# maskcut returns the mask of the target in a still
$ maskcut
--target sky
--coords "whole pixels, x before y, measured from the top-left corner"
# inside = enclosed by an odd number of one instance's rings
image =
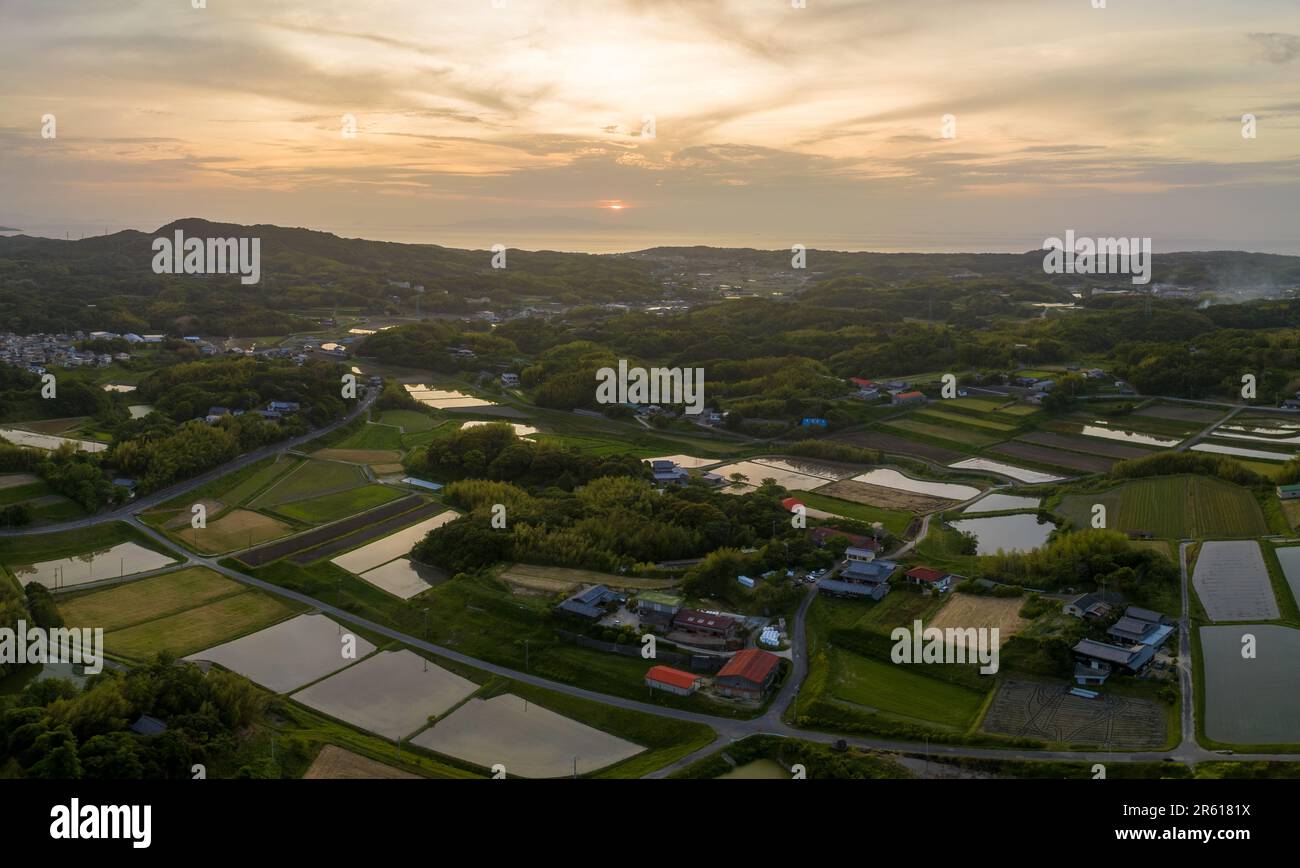
[[[349,236],[446,244],[610,251],[665,243],[887,250],[1027,251],[1072,228],[1078,235],[1151,237],[1156,250],[1237,249],[1300,253],[1300,1],[1288,0],[1104,0],[973,0],[728,0],[1,0],[0,225],[58,237],[134,228],[149,231],[181,217],[318,228]],[[1246,114],[1255,116],[1254,138],[1242,136]]]

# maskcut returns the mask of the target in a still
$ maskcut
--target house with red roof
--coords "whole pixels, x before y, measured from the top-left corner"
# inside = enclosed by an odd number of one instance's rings
[[[755,700],[760,699],[771,687],[779,671],[780,658],[773,654],[762,650],[749,648],[737,652],[715,675],[713,685],[715,692],[725,696]]]
[[[922,566],[918,566],[907,571],[904,576],[908,582],[939,591],[947,591],[959,577],[942,571]]]
[[[901,392],[894,395],[892,401],[893,404],[912,404],[925,403],[927,399],[925,395],[919,391],[914,390]]]
[[[797,507],[806,505],[800,500],[794,497],[787,497],[782,500],[782,505],[785,510],[792,512]]]
[[[701,678],[694,674],[662,665],[657,665],[650,668],[646,673],[645,680],[646,685],[653,689],[657,689],[678,695],[686,696],[695,692],[699,685]]]

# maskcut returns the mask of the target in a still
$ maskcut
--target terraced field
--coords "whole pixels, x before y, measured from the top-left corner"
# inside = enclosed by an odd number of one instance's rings
[[[1219,537],[1230,538],[1255,537],[1268,533],[1268,526],[1257,502],[1249,490],[1214,479],[1189,476],[1173,476],[1134,480],[1102,492],[1065,496],[1055,511],[1079,527],[1090,527],[1093,504],[1106,505],[1109,528],[1121,531],[1149,531],[1159,538],[1170,539]]]
[[[968,427],[947,426],[934,424],[911,417],[889,422],[887,428],[907,433],[912,433],[944,441],[978,448],[999,443],[1003,438],[991,433],[973,430]]]
[[[1014,441],[993,447],[990,452],[1035,463],[1076,471],[1104,473],[1112,467],[1115,461],[1105,457],[1064,451],[1018,441]]]
[[[1017,424],[1009,422],[1001,422],[977,416],[933,408],[920,409],[914,414],[930,419],[936,419],[952,423],[957,425],[970,426],[1001,432],[1010,432],[1016,429]]]

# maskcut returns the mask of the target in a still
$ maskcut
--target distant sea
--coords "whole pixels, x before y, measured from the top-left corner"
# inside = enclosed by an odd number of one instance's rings
[[[787,250],[796,242],[808,248],[852,252],[913,253],[1020,253],[1041,248],[1046,235],[975,234],[822,234],[800,233],[798,238],[767,233],[697,233],[597,226],[588,229],[567,227],[550,231],[533,227],[507,226],[496,232],[487,224],[471,226],[390,227],[324,224],[307,227],[349,238],[486,250],[498,242],[514,249],[596,253],[624,253],[656,247],[698,246]],[[1300,238],[1244,239],[1173,237],[1154,239],[1155,252],[1243,250],[1264,253],[1300,255]],[[169,220],[144,225],[98,224],[39,224],[20,226],[21,235],[75,239],[130,229],[152,231]],[[16,234],[0,231],[0,235]]]

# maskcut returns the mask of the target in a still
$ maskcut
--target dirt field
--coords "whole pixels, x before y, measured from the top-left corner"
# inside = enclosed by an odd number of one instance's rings
[[[418,779],[419,776],[397,769],[351,752],[333,745],[325,745],[302,779],[365,780]]]
[[[1019,616],[1018,612],[1023,602],[1020,598],[1003,598],[954,593],[946,604],[927,623],[927,627],[964,629],[969,628],[999,628],[999,641],[1003,643],[1030,623]]]
[[[280,538],[292,533],[292,527],[269,516],[247,510],[235,509],[213,522],[209,522],[206,528],[197,530],[183,526],[175,532],[176,536],[205,553],[223,553],[246,548]]]
[[[40,477],[32,474],[20,473],[10,474],[0,475],[0,489],[5,489],[38,483],[42,481]]]
[[[831,438],[839,441],[897,454],[917,456],[943,464],[950,464],[969,457],[962,453],[940,447],[913,441],[893,435],[877,431],[865,431]]]
[[[301,564],[359,544],[366,539],[373,539],[401,526],[445,509],[441,504],[427,503],[416,494],[391,502],[371,511],[267,545],[242,553],[239,560],[251,566],[259,566],[296,552],[305,552],[306,560],[294,559]],[[426,504],[418,510],[414,509],[420,503]],[[328,544],[329,551],[324,551]]]
[[[1017,441],[991,447],[990,452],[1051,466],[1086,472],[1106,472],[1116,463],[1114,459],[1098,456],[1056,450]]]
[[[731,475],[737,473],[744,475],[746,483],[755,486],[760,485],[764,479],[770,478],[775,480],[778,484],[790,490],[814,490],[827,482],[826,478],[799,472],[770,464],[759,463],[755,461],[743,461],[726,464],[711,470],[729,483]],[[725,493],[744,493],[741,489],[733,487],[722,488]]]
[[[1158,404],[1135,411],[1133,415],[1195,422],[1202,422],[1207,424],[1225,415],[1226,411],[1210,408],[1176,405],[1162,405]]]
[[[1098,745],[1114,749],[1162,748],[1168,735],[1164,709],[1154,702],[1106,695],[1093,700],[1069,695],[1067,684],[1007,681],[1000,687],[980,727],[987,732],[1035,738],[1051,742]]]
[[[323,449],[311,454],[313,458],[341,461],[360,464],[375,464],[396,463],[401,461],[402,455],[401,451],[391,450],[344,449]]]
[[[1152,454],[1151,450],[1110,442],[1106,442],[1098,438],[1075,436],[1045,432],[1033,432],[1017,439],[1022,442],[1071,451],[1120,459],[1138,458]]]
[[[835,497],[849,501],[884,508],[901,510],[917,513],[925,513],[945,508],[959,502],[926,495],[873,485],[852,480],[842,480],[820,487],[815,493]]]
[[[165,530],[174,530],[180,528],[189,527],[194,514],[190,507],[176,512],[161,525]],[[210,498],[206,498],[195,502],[204,506],[207,516],[215,516],[226,506],[222,501]]]

